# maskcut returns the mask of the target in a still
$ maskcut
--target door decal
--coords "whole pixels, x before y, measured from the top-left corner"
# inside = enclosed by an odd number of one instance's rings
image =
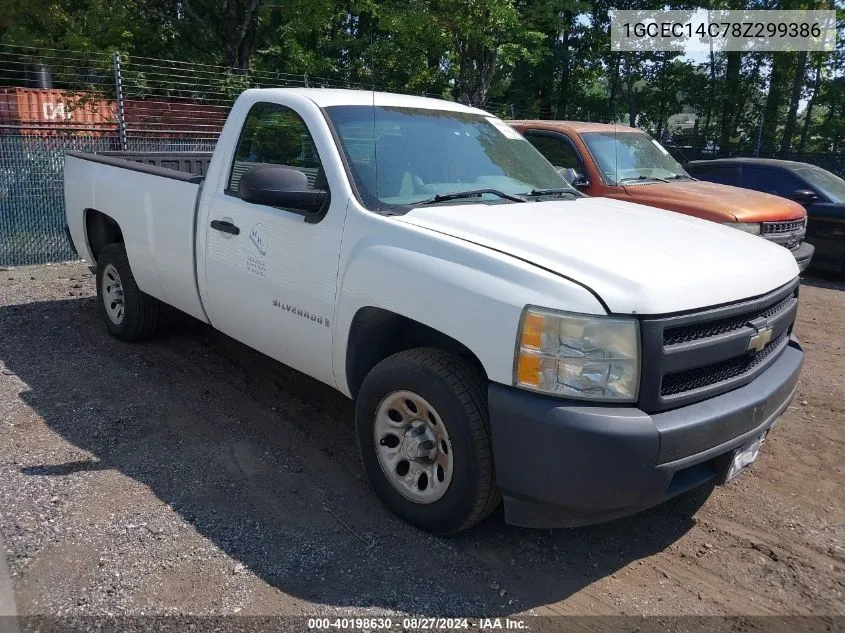
[[[266,227],[261,223],[257,223],[252,228],[249,235],[249,239],[251,244],[250,252],[247,257],[246,266],[248,271],[260,277],[264,277],[266,273],[266,263],[264,257],[266,256],[268,247],[268,237]]]

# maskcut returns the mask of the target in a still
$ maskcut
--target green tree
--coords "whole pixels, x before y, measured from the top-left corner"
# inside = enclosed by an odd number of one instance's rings
[[[242,73],[248,69],[258,27],[258,18],[262,0],[180,0],[181,8],[201,34],[222,47],[228,67]]]

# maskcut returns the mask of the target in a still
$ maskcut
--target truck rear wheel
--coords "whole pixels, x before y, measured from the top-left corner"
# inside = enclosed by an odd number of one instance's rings
[[[501,498],[495,482],[488,426],[486,386],[482,374],[463,358],[435,348],[419,348],[398,353],[384,360],[374,367],[364,380],[356,404],[356,433],[363,462],[372,486],[384,504],[405,521],[435,534],[455,533],[473,526],[495,509]]]
[[[125,341],[137,341],[145,339],[152,335],[158,325],[160,302],[153,297],[141,291],[135,282],[123,244],[116,243],[105,246],[100,253],[97,264],[97,291],[99,312],[109,332],[114,336]]]

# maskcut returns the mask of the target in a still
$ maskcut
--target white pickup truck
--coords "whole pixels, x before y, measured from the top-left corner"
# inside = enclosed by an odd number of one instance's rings
[[[236,101],[203,177],[173,169],[97,154],[70,154],[64,166],[68,231],[79,254],[95,266],[100,312],[110,333],[131,342],[154,332],[161,303],[170,304],[269,356],[330,385],[357,401],[355,427],[364,466],[378,497],[401,518],[436,534],[452,533],[473,526],[504,500],[506,521],[523,526],[561,527],[599,522],[647,508],[704,483],[729,481],[755,458],[764,437],[793,399],[804,354],[793,335],[799,285],[797,264],[788,250],[716,223],[621,201],[583,197],[515,130],[481,110],[439,100],[362,91],[275,89],[246,91]]]

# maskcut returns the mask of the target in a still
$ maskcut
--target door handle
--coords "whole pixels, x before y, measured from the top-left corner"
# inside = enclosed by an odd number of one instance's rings
[[[234,235],[238,235],[240,233],[240,229],[232,223],[227,221],[216,220],[212,220],[210,224],[211,228],[222,232],[227,233]]]

